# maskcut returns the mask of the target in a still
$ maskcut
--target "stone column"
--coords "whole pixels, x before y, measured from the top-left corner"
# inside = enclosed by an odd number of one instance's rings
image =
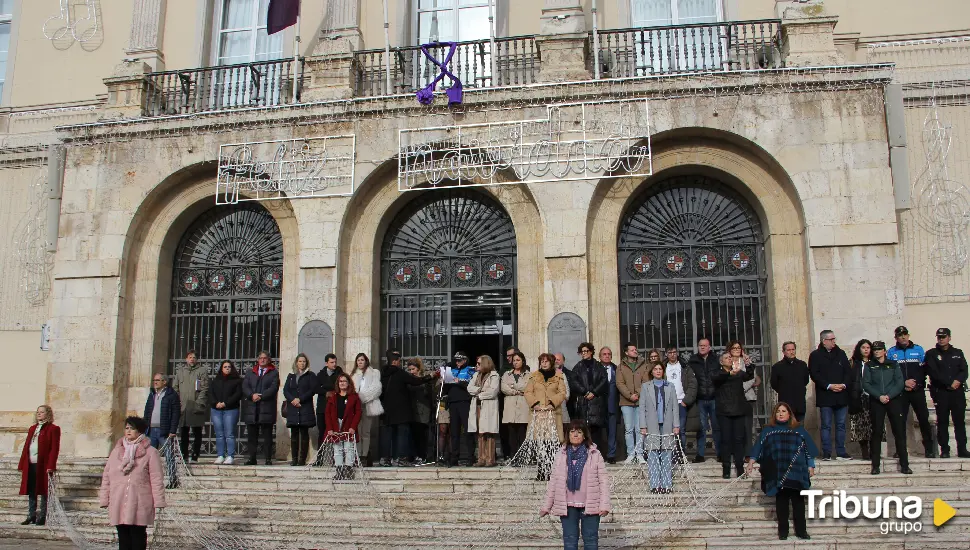
[[[125,62],[115,67],[114,75],[103,80],[108,90],[108,97],[103,109],[103,119],[137,118],[142,116],[149,84],[144,75],[152,70],[146,62]]]
[[[540,19],[540,33],[536,38],[537,45],[542,57],[542,62],[539,77],[539,82],[574,81],[590,79],[590,72],[586,63],[589,47],[585,16],[579,0],[546,0]]]
[[[164,70],[164,61],[162,51],[162,40],[167,0],[134,0],[133,6],[131,30],[126,53],[129,57],[135,57],[149,64],[154,72]]]
[[[327,5],[320,31],[310,57],[306,60],[303,91],[301,97],[304,102],[309,102],[352,97],[356,70],[353,52],[363,48],[363,41],[360,26],[360,0],[331,0]]]
[[[843,57],[836,48],[834,37],[834,29],[838,21],[838,17],[830,13],[821,0],[798,1],[794,0],[776,0],[776,16],[782,19],[782,53],[787,67],[827,66],[844,64]]]

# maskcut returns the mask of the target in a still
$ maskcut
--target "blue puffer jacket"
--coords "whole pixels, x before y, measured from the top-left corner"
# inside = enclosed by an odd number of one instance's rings
[[[924,362],[925,355],[924,349],[920,346],[910,342],[908,346],[904,347],[897,345],[890,348],[887,352],[887,358],[897,363],[901,369],[904,381],[910,379],[916,380],[916,386],[914,389],[925,389],[927,372]]]
[[[179,422],[181,410],[180,398],[177,392],[170,387],[166,387],[161,401],[160,424],[161,433],[163,437],[176,433],[179,426]],[[149,394],[146,403],[144,411],[144,418],[150,425],[154,407],[156,390],[152,389]]]

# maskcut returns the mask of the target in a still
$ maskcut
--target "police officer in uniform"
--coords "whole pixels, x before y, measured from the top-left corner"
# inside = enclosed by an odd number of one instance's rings
[[[919,425],[926,458],[932,458],[936,456],[935,447],[932,442],[931,430],[925,393],[926,381],[925,353],[922,347],[912,342],[907,327],[899,325],[894,332],[896,344],[888,349],[887,358],[899,364],[904,380],[904,390],[900,398],[904,412],[904,426],[909,426],[909,412],[911,407],[915,415]]]
[[[937,438],[941,449],[940,458],[950,458],[949,437],[949,422],[952,415],[958,455],[962,458],[970,458],[970,453],[967,448],[967,441],[965,421],[966,403],[966,386],[968,375],[968,365],[963,351],[950,345],[951,332],[949,328],[940,328],[936,331],[937,346],[926,355],[926,365],[934,391],[937,416]]]

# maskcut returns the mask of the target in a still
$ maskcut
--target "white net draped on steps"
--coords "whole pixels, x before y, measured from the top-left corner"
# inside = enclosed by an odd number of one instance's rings
[[[166,461],[166,485],[175,480],[178,488],[166,490],[167,508],[161,511],[149,531],[151,549],[246,550],[257,547],[272,550],[297,550],[334,547],[365,548],[494,548],[512,544],[548,543],[562,540],[559,517],[539,517],[551,468],[561,450],[556,419],[551,411],[536,412],[522,447],[506,465],[498,468],[374,470],[362,469],[350,433],[328,434],[310,465],[291,474],[256,467],[253,479],[273,484],[277,492],[292,492],[294,499],[263,501],[258,487],[249,491],[233,488],[228,476],[194,474],[182,457],[177,442],[170,440],[159,452]],[[641,547],[678,534],[691,521],[721,521],[717,507],[722,498],[745,490],[736,482],[707,484],[687,460],[675,460],[680,453],[679,438],[673,435],[645,437],[646,458],[610,470],[612,513],[601,520],[600,545],[605,548]],[[115,547],[104,538],[107,514],[66,510],[56,475],[51,484],[49,522],[51,528],[71,539],[81,550],[101,550]]]

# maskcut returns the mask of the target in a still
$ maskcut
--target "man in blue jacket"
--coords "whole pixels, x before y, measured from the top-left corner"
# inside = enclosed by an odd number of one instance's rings
[[[167,385],[167,379],[163,373],[154,373],[152,383],[153,387],[147,398],[143,417],[149,424],[149,439],[152,447],[159,448],[168,440],[172,442],[166,448],[166,463],[168,467],[169,483],[167,487],[171,489],[179,487],[175,469],[176,464],[172,452],[172,447],[179,424],[181,409],[181,402],[178,393]]]
[[[915,415],[919,425],[926,457],[931,458],[936,456],[935,449],[932,440],[928,409],[925,395],[927,374],[924,362],[925,358],[924,349],[911,341],[907,327],[901,325],[894,330],[896,344],[888,349],[887,358],[897,363],[902,373],[904,381],[904,390],[900,397],[901,403],[904,413],[904,426],[909,426],[909,412],[911,407]]]

